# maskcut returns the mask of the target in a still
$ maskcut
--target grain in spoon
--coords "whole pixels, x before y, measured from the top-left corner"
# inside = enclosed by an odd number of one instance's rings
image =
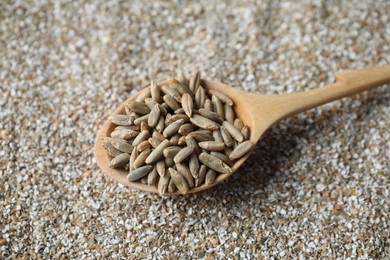
[[[229,97],[234,103],[233,109],[237,117],[241,119],[250,129],[250,142],[256,144],[267,129],[285,118],[332,101],[377,87],[390,82],[390,65],[385,67],[344,71],[336,74],[336,83],[327,86],[304,92],[278,95],[263,95],[244,92],[231,87],[222,83],[205,80],[201,80],[201,85],[208,91],[218,91]],[[101,169],[109,175],[113,179],[127,186],[141,190],[151,192],[159,192],[158,187],[137,182],[129,181],[127,177],[128,171],[110,167],[110,161],[113,159],[108,155],[103,147],[102,138],[109,137],[115,126],[112,122],[107,121],[99,132],[95,144],[95,154],[96,160]],[[197,187],[180,187],[179,191],[170,192],[174,195],[182,192],[189,193],[193,193],[210,188],[226,179],[236,172],[237,170],[250,155],[250,150],[248,153],[235,162],[230,171],[220,174],[214,179],[212,183],[206,183]],[[130,98],[116,109],[114,114],[124,114],[127,101],[135,100],[148,91],[148,87]],[[166,85],[168,81],[164,81],[157,84],[162,86]],[[171,105],[176,107],[175,100],[168,100],[173,104]],[[176,177],[180,178],[175,171],[174,173]],[[141,110],[146,110],[146,108],[137,108]]]

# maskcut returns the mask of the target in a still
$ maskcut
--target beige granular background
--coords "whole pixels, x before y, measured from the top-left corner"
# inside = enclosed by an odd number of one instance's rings
[[[118,105],[152,79],[159,80],[174,76],[180,69],[188,74],[199,68],[204,78],[218,80],[240,89],[260,93],[283,93],[316,88],[332,82],[334,73],[342,69],[390,65],[390,0],[358,1],[189,1],[42,1],[0,1],[0,258],[13,259],[17,257],[90,259],[99,258],[170,258],[242,259],[267,258],[281,259],[305,257],[380,259],[390,255],[390,90],[388,85],[308,111],[274,126],[263,138],[245,165],[229,180],[211,190],[195,195],[168,197],[132,190],[114,182],[98,169],[93,156],[94,138],[105,119]]]

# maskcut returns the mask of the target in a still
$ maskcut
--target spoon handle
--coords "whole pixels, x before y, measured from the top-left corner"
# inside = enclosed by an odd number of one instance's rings
[[[275,122],[279,121],[285,118],[310,109],[335,100],[377,87],[390,82],[390,66],[383,66],[385,67],[352,70],[348,70],[340,72],[335,75],[336,82],[327,86],[308,91],[276,96],[272,97],[272,103],[274,103],[273,112],[275,116],[273,120]]]

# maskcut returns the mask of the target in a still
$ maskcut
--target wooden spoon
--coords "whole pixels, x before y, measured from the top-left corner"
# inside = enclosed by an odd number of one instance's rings
[[[250,141],[255,145],[263,134],[273,125],[285,118],[335,100],[361,92],[390,82],[390,65],[385,67],[354,70],[348,70],[336,74],[336,83],[327,86],[308,91],[289,94],[275,95],[263,95],[244,92],[231,87],[222,83],[205,80],[202,80],[202,86],[208,89],[218,90],[231,98],[234,103],[234,109],[236,116],[242,120],[250,129]],[[156,187],[134,182],[130,182],[126,179],[128,172],[122,169],[109,168],[109,164],[112,158],[106,153],[102,145],[102,139],[109,136],[115,127],[113,123],[107,120],[98,134],[95,144],[95,155],[97,163],[101,169],[109,175],[112,179],[130,187],[145,191],[159,193]],[[190,194],[210,188],[228,178],[232,174],[219,174],[214,183],[210,185],[204,184],[189,190]],[[140,92],[139,92],[120,105],[113,114],[125,114],[124,106],[127,101],[136,99]],[[232,166],[233,174],[240,167],[249,156],[250,152],[239,160]],[[165,81],[159,83],[163,85]]]

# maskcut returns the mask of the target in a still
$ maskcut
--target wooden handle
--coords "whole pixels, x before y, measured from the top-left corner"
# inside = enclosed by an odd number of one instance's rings
[[[390,82],[390,66],[384,66],[386,67],[376,68],[351,70],[343,71],[335,75],[336,79],[335,83],[324,87],[304,92],[300,92],[289,94],[271,96],[269,102],[274,104],[271,110],[275,116],[270,123],[274,123],[285,118],[310,109],[335,100],[377,87]]]

